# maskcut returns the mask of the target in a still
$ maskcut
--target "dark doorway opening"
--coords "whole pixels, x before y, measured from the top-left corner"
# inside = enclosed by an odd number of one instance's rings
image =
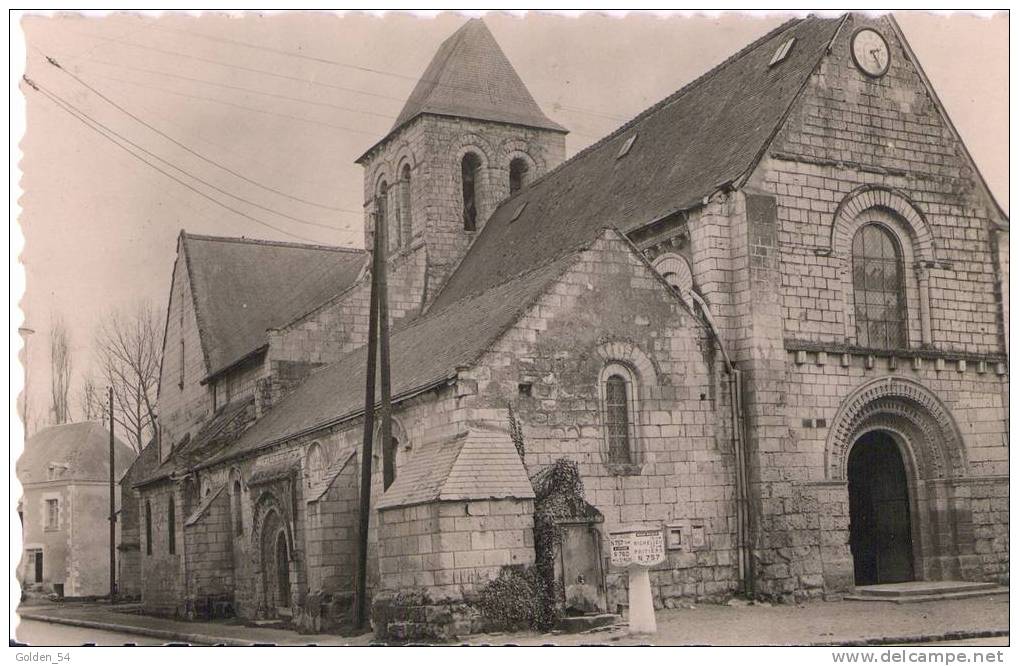
[[[911,581],[914,577],[908,485],[905,467],[897,445],[889,434],[877,431],[864,435],[853,445],[848,462],[848,486],[850,510],[850,546],[853,557],[855,584],[865,585]]]
[[[43,552],[40,550],[35,553],[34,572],[34,581],[40,584],[43,580]]]
[[[290,602],[289,558],[286,537],[282,529],[278,534],[276,542],[277,588],[277,602],[281,608],[290,608]]]

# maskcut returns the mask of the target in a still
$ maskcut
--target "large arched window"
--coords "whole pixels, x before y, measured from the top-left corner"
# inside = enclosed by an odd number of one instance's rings
[[[176,531],[175,508],[175,502],[173,496],[171,495],[168,500],[167,518],[168,532],[168,551],[171,555],[176,553]]]
[[[529,169],[529,165],[525,159],[521,157],[516,157],[510,161],[509,176],[509,191],[511,195],[520,190],[526,182]]]
[[[399,222],[401,239],[401,244],[405,246],[409,245],[412,233],[411,222],[411,169],[410,164],[405,164],[400,173],[399,188],[399,202],[400,218]]]
[[[612,374],[605,380],[605,404],[606,424],[610,461],[616,463],[632,463],[630,444],[630,413],[627,381],[621,374]]]
[[[464,229],[468,231],[475,231],[477,227],[478,207],[478,179],[480,174],[481,160],[475,153],[467,152],[461,160],[461,170],[463,205],[463,219]]]
[[[906,333],[905,300],[901,249],[894,235],[882,225],[871,223],[861,227],[854,236],[852,249],[853,283],[857,344],[863,347],[879,349],[898,349],[906,346]]]

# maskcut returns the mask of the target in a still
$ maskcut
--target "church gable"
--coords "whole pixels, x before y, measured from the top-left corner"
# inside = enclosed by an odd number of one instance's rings
[[[793,107],[751,179],[748,191],[775,194],[776,241],[782,248],[781,274],[786,340],[848,344],[861,347],[935,348],[996,353],[1004,349],[995,234],[1001,219],[999,210],[892,19],[849,15]],[[901,333],[896,340],[873,342],[869,333],[860,330],[849,269],[854,235],[864,223],[880,223],[893,237],[902,254]],[[862,33],[871,50],[857,42]]]

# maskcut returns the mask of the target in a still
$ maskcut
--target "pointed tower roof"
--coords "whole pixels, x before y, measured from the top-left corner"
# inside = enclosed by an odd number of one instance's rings
[[[546,116],[536,102],[489,30],[481,19],[471,19],[443,42],[415,87],[387,136],[422,114],[431,114],[513,124],[566,133],[566,129]],[[366,151],[365,155],[385,140],[385,138]]]

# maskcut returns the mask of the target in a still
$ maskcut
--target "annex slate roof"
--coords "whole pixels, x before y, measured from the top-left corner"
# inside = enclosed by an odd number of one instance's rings
[[[842,20],[810,17],[787,22],[649,109],[625,125],[504,201],[484,226],[470,250],[437,297],[433,307],[442,307],[505,280],[508,276],[545,262],[609,225],[627,232],[683,209],[690,209],[724,185],[737,180],[755,165],[826,50]],[[788,56],[775,66],[768,66],[778,47],[791,37],[796,40]],[[635,139],[626,155],[617,159],[620,149],[634,135]]]
[[[54,426],[43,429],[26,440],[24,451],[16,463],[16,474],[22,484],[48,481],[48,468],[51,463],[67,464],[66,472],[60,477],[59,481],[109,481],[109,431],[100,422],[81,422]],[[131,447],[115,436],[115,478],[118,482],[138,456]]]
[[[215,374],[266,344],[265,330],[287,324],[352,285],[364,267],[367,253],[358,249],[197,235],[181,233],[197,314],[201,340],[211,374]]]
[[[476,426],[454,437],[425,444],[413,454],[378,504],[379,509],[399,507],[434,501],[474,500],[509,498],[533,499],[535,495],[524,466],[509,434],[504,431]]]
[[[351,461],[355,459],[357,450],[352,448],[339,456],[323,470],[321,477],[312,483],[308,489],[306,496],[306,503],[317,502],[326,494],[335,480]]]
[[[451,378],[457,369],[475,361],[574,260],[576,255],[568,255],[440,311],[434,310],[394,331],[391,338],[392,397],[396,399]],[[313,373],[292,393],[283,399],[223,451],[209,458],[203,465],[211,465],[233,456],[281,441],[301,432],[341,421],[362,411],[364,403],[366,351],[362,348],[351,352],[336,362]]]

